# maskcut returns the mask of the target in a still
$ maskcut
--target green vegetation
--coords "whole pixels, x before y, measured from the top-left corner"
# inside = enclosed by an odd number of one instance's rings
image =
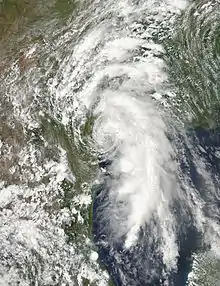
[[[189,125],[198,126],[206,128],[212,128],[220,123],[220,83],[219,79],[220,61],[220,43],[219,36],[220,32],[219,17],[219,4],[217,3],[208,11],[208,15],[203,11],[199,12],[202,8],[202,3],[196,2],[178,19],[176,24],[177,28],[175,34],[171,39],[167,39],[165,43],[165,49],[166,51],[165,58],[170,76],[170,80],[176,88],[177,96],[175,100],[170,102],[176,111],[177,117],[181,116],[181,119]],[[181,109],[181,115],[179,111]]]
[[[55,3],[54,8],[56,12],[61,18],[61,19],[65,19],[65,17],[69,15],[76,7],[76,4],[74,0],[57,0]]]
[[[97,166],[94,164],[95,158],[90,156],[92,155],[85,149],[83,149],[76,145],[75,137],[73,133],[71,128],[66,128],[60,123],[54,119],[50,118],[51,119],[46,119],[42,119],[42,123],[41,130],[42,128],[42,133],[46,140],[51,144],[55,145],[60,146],[67,152],[67,156],[69,165],[72,172],[76,178],[75,189],[80,190],[83,183],[86,182],[91,182],[95,175],[97,171]],[[84,138],[87,134],[86,133],[87,131],[91,132],[90,128],[84,127]]]
[[[206,252],[196,255],[195,256],[192,274],[189,275],[189,280],[187,285],[192,286],[208,286],[212,285],[213,286],[217,286],[219,285],[220,277],[220,271],[219,273],[220,265],[220,261],[213,253],[209,252]]]
[[[77,213],[71,218],[71,222],[67,225],[63,226],[64,230],[68,237],[68,240],[76,242],[79,236],[91,236],[92,214],[92,204],[83,206],[74,202],[74,198],[78,195],[89,192],[91,191],[89,187],[85,188],[85,183],[90,184],[95,178],[97,171],[97,165],[92,163],[95,159],[88,151],[87,149],[83,149],[76,145],[75,136],[73,133],[70,126],[66,127],[54,119],[47,119],[43,118],[42,120],[41,133],[48,143],[52,146],[62,147],[66,152],[69,166],[76,180],[74,184],[66,179],[62,182],[61,187],[63,191],[61,202],[61,208],[71,209],[73,207],[79,212],[83,219],[84,223],[78,222]],[[92,120],[90,116],[84,127],[82,126],[84,141],[87,136],[91,135],[92,129]]]
[[[76,5],[74,0],[53,0],[49,1],[41,0],[0,0],[0,36],[11,28],[17,31],[25,25],[29,24],[37,20],[41,17],[50,17],[55,14],[59,15],[62,19],[69,15],[74,9]]]
[[[51,22],[54,27],[54,31],[58,30],[59,27],[64,26],[70,16],[77,7],[75,0],[52,0],[48,1],[44,0],[0,0],[0,51],[1,49],[0,58],[0,72],[4,71],[11,60],[19,59],[23,65],[24,60],[23,55],[23,51],[35,43],[39,43],[43,45],[45,42],[45,35]]]
[[[81,125],[79,129],[81,139],[77,138],[73,131],[71,124],[64,126],[60,121],[49,116],[45,118],[40,118],[40,128],[28,130],[23,125],[21,129],[9,130],[12,133],[19,132],[19,138],[22,137],[21,147],[28,142],[34,146],[39,152],[39,164],[48,160],[59,161],[60,147],[66,151],[69,167],[76,180],[74,182],[66,178],[57,186],[58,191],[54,196],[54,201],[50,204],[44,206],[45,210],[52,213],[61,209],[69,215],[68,220],[61,223],[67,238],[68,243],[80,246],[78,252],[88,258],[91,249],[91,245],[85,247],[81,245],[84,240],[91,237],[92,215],[92,204],[83,203],[81,200],[81,195],[90,195],[90,184],[96,176],[98,169],[96,162],[97,160],[95,151],[90,149],[90,144],[92,141],[92,132],[95,119],[93,115],[88,114],[85,124]],[[48,78],[52,78],[59,68],[59,63],[54,55],[48,54],[40,55],[36,52],[29,59],[25,58],[25,52],[37,42],[40,46],[49,41],[45,32],[50,23],[55,23],[54,31],[59,25],[65,27],[65,22],[76,7],[76,2],[72,0],[0,0],[0,45],[1,55],[0,72],[4,72],[11,62],[18,60],[18,65],[22,74],[19,80],[24,80],[25,87],[32,76],[27,76],[30,67],[37,68],[32,73],[36,73],[39,67],[43,75],[37,84],[44,91],[42,92],[46,97],[47,91],[47,82]],[[33,282],[37,279],[32,273],[32,265],[37,277],[38,268],[35,264],[31,264],[27,262],[27,273],[24,279]],[[40,183],[48,184],[50,181],[50,174],[45,173],[40,180]],[[91,283],[88,279],[84,278],[83,285],[95,286],[98,283]],[[52,66],[48,74],[47,64]],[[17,183],[13,177],[10,181]],[[114,285],[110,281],[109,286]],[[38,180],[35,184],[39,184]]]

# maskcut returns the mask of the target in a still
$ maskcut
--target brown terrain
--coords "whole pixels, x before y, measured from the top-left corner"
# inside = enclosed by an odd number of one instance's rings
[[[23,148],[27,145],[28,139],[27,133],[21,123],[17,122],[13,114],[13,107],[11,101],[6,95],[8,88],[3,80],[10,71],[9,67],[13,62],[17,62],[21,75],[31,67],[38,65],[38,60],[36,55],[26,56],[25,52],[25,48],[36,43],[43,41],[44,33],[44,26],[39,24],[46,21],[49,17],[55,17],[64,22],[69,12],[73,10],[74,2],[70,0],[52,0],[48,1],[44,0],[0,0],[0,79],[3,84],[0,88],[0,181],[4,181],[5,185],[12,183],[18,184],[22,182],[23,178],[22,174],[25,170],[19,164],[19,155]],[[34,34],[32,27],[40,26],[38,32]]]

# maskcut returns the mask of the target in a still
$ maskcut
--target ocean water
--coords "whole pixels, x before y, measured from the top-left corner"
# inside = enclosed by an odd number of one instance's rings
[[[126,285],[132,286],[180,285],[219,285],[219,113],[219,63],[220,43],[218,22],[220,5],[219,1],[120,0],[79,1],[65,9],[65,18],[48,6],[50,13],[26,23],[24,28],[7,37],[3,35],[1,43],[2,54],[1,75],[0,168],[1,172],[0,205],[0,242],[0,284],[5,285]]]

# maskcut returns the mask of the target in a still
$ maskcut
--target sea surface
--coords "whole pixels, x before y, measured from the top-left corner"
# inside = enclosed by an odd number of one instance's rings
[[[220,1],[154,0],[55,0],[46,2],[42,0],[0,0],[0,273],[0,285],[41,286],[111,286],[220,286],[220,115]]]

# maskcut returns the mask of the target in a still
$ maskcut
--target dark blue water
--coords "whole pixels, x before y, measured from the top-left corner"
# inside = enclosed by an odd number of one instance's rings
[[[97,246],[100,260],[101,263],[105,265],[115,285],[144,286],[142,285],[151,286],[164,285],[165,278],[168,282],[170,286],[185,286],[187,281],[188,273],[190,272],[192,263],[192,253],[202,249],[209,248],[209,245],[204,245],[202,238],[202,234],[197,230],[193,216],[185,202],[175,201],[171,207],[178,223],[177,236],[177,241],[179,249],[179,256],[176,273],[167,273],[164,277],[164,270],[166,273],[166,267],[162,262],[162,254],[158,251],[161,240],[156,217],[152,217],[151,221],[141,229],[137,245],[127,251],[123,247],[124,238],[122,237],[116,242],[111,240],[111,234],[109,229],[103,226],[103,219],[100,218],[100,209],[104,208],[108,202],[108,194],[110,186],[110,182],[114,179],[110,171],[111,161],[100,161],[100,168],[105,170],[102,183],[94,188],[95,195],[93,205],[93,231],[94,241]],[[213,183],[217,185],[220,168],[220,161],[216,153],[219,149],[220,143],[220,129],[206,130],[198,127],[196,130],[190,129],[187,134],[190,144],[184,143],[184,138],[179,136],[178,141],[181,142],[180,148],[185,150],[180,152],[176,159],[179,163],[182,174],[189,176],[189,181],[195,190],[201,196],[205,203],[204,212],[208,217],[219,215],[220,203],[218,194],[209,189],[207,183],[203,177],[197,170],[195,154],[205,162]],[[181,156],[184,152],[184,158]],[[212,208],[208,209],[211,204]],[[182,191],[185,191],[183,187]]]

